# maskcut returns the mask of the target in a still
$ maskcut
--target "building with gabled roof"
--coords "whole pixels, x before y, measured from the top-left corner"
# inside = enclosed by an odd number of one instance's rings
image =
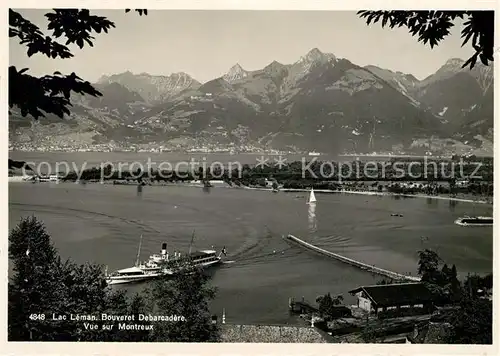
[[[420,308],[424,311],[429,311],[432,307],[435,299],[430,290],[422,283],[400,283],[396,284],[375,285],[365,286],[361,286],[348,292],[352,295],[356,295],[358,299],[357,306],[365,311],[376,314],[383,311],[405,308]]]

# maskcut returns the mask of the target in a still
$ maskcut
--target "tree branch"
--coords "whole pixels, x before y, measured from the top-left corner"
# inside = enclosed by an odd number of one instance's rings
[[[106,34],[110,28],[115,27],[114,23],[104,17],[91,15],[89,9],[54,9],[54,12],[45,14],[45,16],[49,22],[47,29],[53,30],[53,37],[57,38],[64,36],[67,40],[65,44],[75,43],[82,49],[84,45],[84,40],[88,45],[93,46],[92,40],[95,38],[91,35],[92,32],[101,33],[103,30]]]
[[[18,38],[21,44],[27,46],[27,53],[29,57],[39,52],[50,58],[70,58],[74,56],[66,45],[74,43],[83,49],[85,42],[90,46],[94,46],[92,33],[108,32],[109,28],[114,28],[115,24],[104,17],[91,15],[89,9],[56,9],[44,15],[48,21],[47,29],[52,32],[52,37],[57,38],[64,37],[66,41],[65,45],[59,43],[50,37],[43,34],[39,27],[23,17],[20,13],[9,8],[9,36]],[[66,76],[56,71],[53,75],[47,75],[39,78],[26,74],[27,68],[18,71],[15,66],[10,66],[9,71],[9,108],[18,107],[22,116],[30,115],[37,119],[48,114],[54,114],[61,118],[70,113],[69,107],[73,105],[70,101],[71,92],[96,96],[102,96],[88,81],[84,81],[74,73]],[[140,16],[147,15],[147,9],[136,9]],[[124,11],[129,12],[130,8]]]
[[[37,26],[24,18],[21,14],[9,8],[9,37],[18,37],[20,41],[19,43],[27,46],[27,54],[29,58],[34,54],[41,53],[50,58],[55,58],[59,57],[64,59],[73,57],[73,56],[67,47],[58,43],[47,36],[45,37]]]
[[[88,81],[84,81],[73,73],[66,76],[56,71],[53,75],[47,75],[39,78],[26,74],[27,68],[18,71],[14,65],[9,68],[9,107],[12,108],[15,106],[19,108],[22,116],[32,115],[36,120],[40,117],[45,117],[45,114],[54,114],[61,118],[66,114],[70,114],[68,107],[72,105],[70,101],[70,96],[72,91],[78,94],[88,94],[94,96],[103,96]]]
[[[477,51],[462,67],[468,66],[472,69],[479,58],[484,65],[488,65],[489,61],[493,61],[494,16],[494,11],[367,11],[363,10],[356,13],[362,18],[366,19],[367,25],[374,24],[380,21],[383,28],[388,25],[390,28],[399,27],[407,27],[411,35],[418,37],[418,41],[428,45],[432,48],[436,46],[446,37],[450,34],[450,29],[455,25],[454,20],[468,18],[460,35],[464,39],[463,45],[468,43],[472,38],[471,46]]]

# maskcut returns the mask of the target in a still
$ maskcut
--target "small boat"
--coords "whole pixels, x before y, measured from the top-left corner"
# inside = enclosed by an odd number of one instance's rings
[[[316,199],[313,188],[312,187],[310,193],[309,198],[307,204],[315,204],[317,200]]]
[[[465,216],[456,220],[455,219],[455,224],[462,226],[489,226],[493,225],[493,217],[478,216],[474,217]]]
[[[311,156],[320,156],[321,154],[321,153],[313,151],[312,152],[308,152],[308,155]]]
[[[10,182],[35,182],[36,180],[36,176],[24,175],[21,176],[9,175],[8,180]]]
[[[397,213],[392,213],[391,216],[396,217],[403,217],[403,214]]]
[[[190,266],[205,268],[222,262],[221,254],[226,255],[226,251],[225,246],[218,256],[215,250],[205,250],[190,252],[185,256],[181,257],[181,253],[175,251],[173,258],[168,255],[166,243],[162,243],[162,247],[161,254],[154,254],[149,257],[148,261],[139,264],[139,259],[142,242],[142,234],[141,241],[139,245],[139,249],[135,266],[133,267],[118,270],[108,275],[106,270],[105,276],[106,280],[109,285],[131,283],[154,279],[161,276],[168,275],[172,275]]]
[[[455,220],[455,224],[462,226],[492,226],[493,224],[493,217],[483,216],[472,216],[464,215],[464,216]],[[474,201],[473,206],[473,210],[474,208],[476,203]]]

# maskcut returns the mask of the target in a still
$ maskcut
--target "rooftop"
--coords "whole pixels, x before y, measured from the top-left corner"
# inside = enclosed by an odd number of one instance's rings
[[[371,286],[362,286],[348,292],[354,294],[364,290],[367,297],[375,304],[380,307],[387,306],[391,306],[415,304],[420,304],[433,301],[434,298],[428,288],[422,283],[402,283],[398,284],[375,285]]]
[[[195,258],[208,257],[207,255],[211,254],[215,254],[217,252],[213,250],[204,250],[202,251],[198,251],[192,252],[188,255],[192,258]]]

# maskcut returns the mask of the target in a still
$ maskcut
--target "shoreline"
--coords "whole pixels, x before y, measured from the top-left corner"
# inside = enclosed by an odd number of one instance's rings
[[[313,192],[323,194],[352,194],[372,196],[389,196],[411,198],[422,198],[470,203],[475,203],[493,205],[493,201],[478,200],[446,196],[439,195],[413,194],[393,193],[389,192],[369,191],[334,190],[324,189],[318,189]],[[226,184],[216,184],[213,188],[236,189],[264,191],[272,192],[272,189],[262,187],[234,186],[230,186]],[[203,188],[204,186],[198,183],[165,183],[167,184],[155,185],[145,185],[148,186],[180,186],[196,188]],[[291,193],[295,192],[302,193],[310,192],[310,189],[294,188],[280,188],[279,192]],[[44,184],[42,183],[55,184],[68,183],[79,184],[79,181],[71,182],[60,182],[42,182],[36,184]],[[84,184],[97,184],[116,185],[111,182],[90,182],[88,181]],[[29,181],[13,180],[9,180],[9,183],[30,183]],[[126,185],[137,186],[137,184],[115,184],[118,185]]]
[[[319,154],[314,154],[310,155],[311,151],[301,152],[277,151],[271,152],[265,150],[259,151],[238,151],[231,154],[231,150],[209,151],[199,150],[195,151],[181,150],[168,150],[162,151],[140,150],[136,151],[120,149],[110,150],[78,150],[73,149],[69,150],[43,150],[15,148],[8,148],[8,153],[13,153],[28,154],[32,153],[39,154],[58,154],[62,153],[67,154],[107,154],[111,153],[126,154],[183,154],[188,155],[192,154],[201,155],[267,155],[271,156],[278,155],[291,155],[309,157],[327,157],[331,156],[340,157],[367,157],[390,158],[420,158],[429,157],[427,158],[450,160],[455,153],[452,152],[434,155],[427,155],[415,152],[403,153],[381,152],[342,153],[328,152],[319,152]],[[473,155],[479,157],[494,158],[493,152],[478,152]]]
[[[360,195],[381,196],[393,196],[415,198],[428,198],[440,200],[455,201],[471,203],[489,204],[492,205],[494,204],[484,200],[477,200],[461,198],[443,196],[439,196],[420,194],[405,194],[399,193],[381,192],[361,191],[335,190],[319,189],[313,191],[316,193],[335,194],[333,193],[342,194],[356,194]],[[283,188],[278,191],[283,192],[301,192],[305,193],[310,192],[310,189],[288,188]],[[252,187],[245,187],[244,189],[255,190],[268,191],[272,191],[271,189]],[[232,188],[230,187],[223,187],[226,188]]]

